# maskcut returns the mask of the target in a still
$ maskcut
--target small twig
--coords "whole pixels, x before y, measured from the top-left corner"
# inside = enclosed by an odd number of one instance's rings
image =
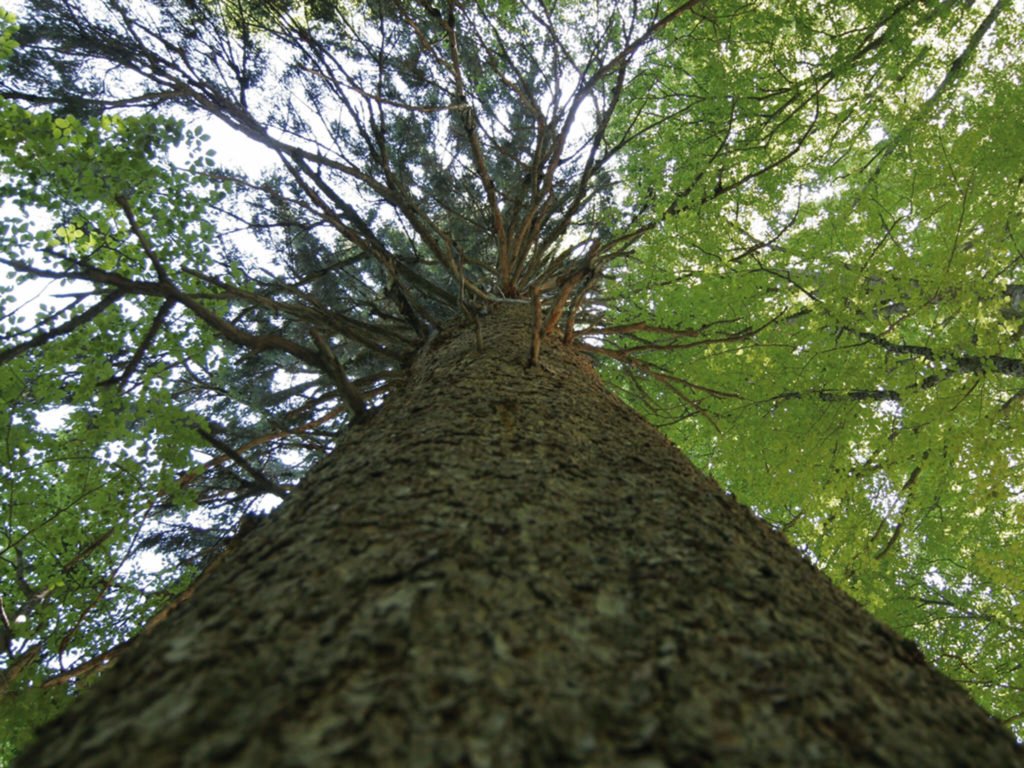
[[[0,633],[5,651],[10,655],[12,654],[12,642],[14,635],[13,629],[10,621],[7,615],[3,600],[3,596],[0,596],[0,616],[4,629]]]
[[[293,429],[271,432],[260,436],[249,441],[236,450],[237,453],[244,453],[259,446],[282,438],[289,435],[297,435],[311,430],[338,416],[348,408],[340,405],[320,417]],[[186,473],[179,478],[179,485],[184,488],[192,484],[202,475],[214,468],[231,460],[230,456],[223,454],[211,459],[196,469]]]
[[[558,296],[549,311],[547,320],[544,324],[542,335],[546,336],[551,334],[557,325],[566,306],[571,291],[583,276],[582,271],[564,282]]]
[[[38,643],[31,646],[15,657],[10,665],[5,669],[0,669],[0,695],[6,692],[24,671],[38,656],[42,648],[42,644]]]
[[[211,433],[204,430],[198,430],[199,434],[220,452],[226,455],[253,478],[262,490],[284,499],[288,496],[288,490],[276,483],[244,458],[241,454],[228,444]]]
[[[897,523],[889,539],[882,549],[875,555],[875,559],[878,560],[882,559],[890,550],[899,538],[902,528],[902,523]]]
[[[543,321],[543,312],[540,295],[540,291],[535,287],[532,293],[534,310],[533,325],[533,334],[531,352],[529,364],[531,366],[539,365],[540,361],[541,338]]]
[[[351,382],[327,341],[319,331],[312,329],[311,334],[320,353],[320,357],[327,371],[337,385],[343,399],[354,415],[358,415],[366,411],[366,404],[360,391]]]
[[[26,341],[4,350],[0,350],[0,364],[4,363],[31,349],[42,346],[55,339],[68,334],[80,327],[88,323],[127,294],[125,290],[118,288],[100,297],[99,301],[91,307],[58,326],[39,333],[30,339]]]
[[[115,375],[100,383],[99,386],[108,386],[116,384],[123,391],[139,366],[147,350],[155,340],[175,303],[173,299],[167,298],[159,307],[145,335],[122,371],[120,375]]]
[[[40,686],[45,689],[54,687],[60,684],[83,678],[112,661],[127,648],[127,642],[118,645],[108,651],[90,659],[58,675],[48,678]]]
[[[568,344],[573,342],[575,334],[575,318],[584,301],[587,294],[599,277],[599,271],[595,269],[591,271],[573,299],[570,305],[566,323],[564,338],[564,342]]]
[[[129,199],[125,194],[119,194],[114,198],[125,215],[131,230],[138,240],[144,252],[150,261],[158,278],[161,283],[170,283],[169,277],[150,238],[139,224]]]

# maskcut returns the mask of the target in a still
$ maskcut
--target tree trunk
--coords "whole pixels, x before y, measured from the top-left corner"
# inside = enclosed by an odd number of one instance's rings
[[[447,331],[412,366],[404,383],[378,414],[350,429],[338,449],[268,521],[247,535],[221,567],[205,576],[194,597],[133,649],[22,756],[19,766],[474,766],[912,766],[1024,765],[1013,739],[979,709],[961,689],[926,665],[917,649],[871,618],[764,524],[696,470],[663,436],[606,392],[583,354],[547,338],[537,365],[528,365],[532,332],[528,307],[501,306],[475,326]]]

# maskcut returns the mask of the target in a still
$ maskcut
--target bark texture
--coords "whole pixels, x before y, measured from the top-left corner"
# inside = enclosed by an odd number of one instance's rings
[[[475,327],[447,332],[415,363],[403,387],[376,416],[352,429],[336,452],[268,522],[247,535],[226,564],[207,576],[192,599],[137,646],[23,756],[18,766],[473,766],[849,766],[1024,766],[1015,742],[953,683],[928,667],[916,649],[870,617],[761,522],[700,473],[659,433],[605,391],[583,355],[552,340],[544,342],[539,365],[527,366],[531,341],[530,311],[517,306],[498,309]]]

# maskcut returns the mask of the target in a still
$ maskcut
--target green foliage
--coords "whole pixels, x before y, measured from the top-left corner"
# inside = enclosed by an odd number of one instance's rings
[[[6,202],[0,222],[0,260],[8,271],[0,293],[3,362],[0,367],[0,484],[3,488],[0,518],[0,590],[5,617],[0,633],[9,671],[28,653],[38,662],[4,678],[0,749],[9,750],[65,698],[64,688],[45,689],[42,682],[121,643],[181,586],[182,569],[157,562],[144,569],[137,558],[144,540],[170,509],[180,515],[195,502],[178,480],[195,463],[191,450],[202,442],[195,429],[206,424],[182,397],[175,398],[172,371],[185,360],[207,360],[213,352],[211,337],[168,316],[165,333],[143,343],[161,307],[159,298],[119,296],[115,283],[94,294],[84,279],[97,274],[121,281],[152,280],[155,262],[132,233],[128,210],[156,255],[179,268],[205,269],[211,233],[200,217],[224,192],[197,177],[209,163],[199,136],[168,118],[106,116],[82,122],[73,117],[30,112],[6,100],[0,102],[0,194]],[[168,148],[178,143],[189,159],[182,170],[167,164]],[[10,47],[9,28],[0,45]]]
[[[618,321],[672,328],[705,328],[704,342],[648,348],[658,334],[624,340],[622,348],[641,348],[644,362],[684,380],[669,382],[610,374],[690,455],[782,529],[838,582],[880,617],[916,640],[947,673],[967,684],[982,703],[1013,724],[1024,710],[1017,669],[1022,653],[1019,603],[1022,594],[1013,559],[1021,533],[1021,452],[1024,436],[1020,232],[1024,167],[1019,53],[1011,49],[1021,30],[1020,14],[1001,13],[990,37],[975,41],[993,6],[966,11],[952,6],[888,27],[877,22],[889,10],[866,4],[833,17],[829,34],[804,37],[800,9],[786,7],[766,16],[761,47],[748,43],[737,70],[698,79],[691,66],[674,68],[702,85],[721,79],[721,101],[737,105],[719,118],[709,106],[691,124],[657,126],[657,139],[630,152],[630,173],[635,186],[661,178],[676,210],[621,272],[616,288]],[[794,142],[813,118],[796,111],[787,131],[764,135],[758,118],[766,104],[777,110],[819,87],[813,74],[801,79],[798,59],[826,61],[829,122]],[[730,154],[742,153],[741,169],[766,166],[795,146],[796,166],[771,170],[727,200],[714,194],[738,173]],[[901,37],[897,55],[877,48],[867,69],[841,80],[831,78],[862,56],[864,29]],[[677,161],[683,152],[718,153],[719,173],[696,181],[692,164]],[[755,107],[735,95],[763,92]],[[682,86],[661,107],[676,108]],[[696,66],[731,67],[731,60]]]

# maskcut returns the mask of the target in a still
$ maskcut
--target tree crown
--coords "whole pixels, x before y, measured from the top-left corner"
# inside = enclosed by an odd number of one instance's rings
[[[1018,230],[1021,193],[1020,9],[1010,3],[614,1],[397,3],[384,0],[103,0],[32,0],[16,35],[4,32],[0,147],[4,196],[3,261],[13,278],[0,331],[8,494],[0,537],[7,689],[28,711],[85,673],[78,660],[102,657],[189,581],[241,514],[287,492],[348,425],[376,407],[440,330],[510,301],[534,306],[537,342],[585,344],[608,381],[879,615],[917,641],[986,705],[1011,722],[1020,715],[1019,517],[1022,374]],[[203,136],[211,118],[275,158],[264,172],[221,166]],[[143,573],[137,555],[155,549],[166,558]]]

